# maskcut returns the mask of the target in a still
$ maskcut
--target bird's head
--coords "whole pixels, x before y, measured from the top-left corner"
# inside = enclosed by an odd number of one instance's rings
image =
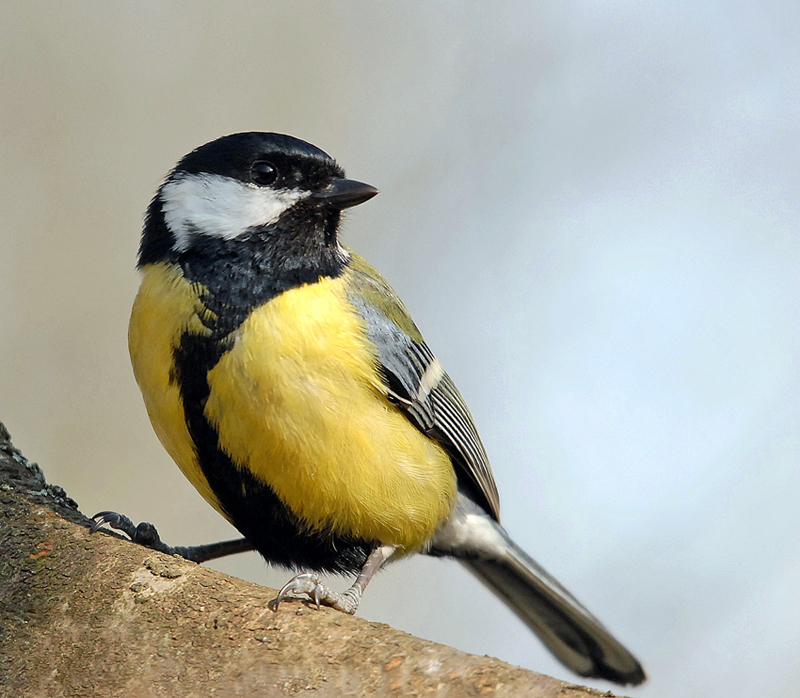
[[[225,136],[199,147],[184,157],[170,173],[158,191],[147,212],[139,255],[139,266],[160,261],[179,261],[189,255],[220,254],[220,249],[246,244],[267,254],[272,250],[277,254],[308,255],[326,248],[341,250],[336,236],[342,209],[362,203],[379,192],[374,187],[344,178],[344,170],[324,151],[302,140],[282,134],[250,132]]]

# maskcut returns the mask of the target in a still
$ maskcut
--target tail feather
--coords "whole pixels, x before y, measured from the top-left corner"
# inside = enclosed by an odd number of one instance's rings
[[[610,634],[608,630],[561,585],[507,536],[498,525],[507,543],[503,555],[493,559],[460,559],[462,563],[489,588],[534,631],[556,657],[579,675],[600,678],[623,684],[638,684],[644,681],[645,674],[639,662]]]

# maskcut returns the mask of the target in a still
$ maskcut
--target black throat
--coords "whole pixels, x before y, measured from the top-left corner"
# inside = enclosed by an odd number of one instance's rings
[[[286,290],[315,282],[323,277],[335,277],[341,274],[347,263],[347,256],[337,243],[337,232],[341,215],[339,211],[322,208],[310,202],[300,202],[291,208],[274,224],[254,228],[233,239],[204,234],[201,230],[190,231],[188,249],[181,251],[175,250],[175,239],[165,222],[160,200],[157,196],[151,205],[147,215],[139,253],[139,267],[155,262],[168,261],[179,265],[186,279],[203,287],[202,302],[215,316],[213,331],[217,339],[235,330],[251,311]]]

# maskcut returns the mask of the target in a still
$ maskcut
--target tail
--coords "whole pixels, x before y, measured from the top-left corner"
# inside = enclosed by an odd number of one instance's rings
[[[646,678],[642,667],[632,654],[615,639],[606,628],[557,581],[512,541],[504,529],[471,500],[461,495],[450,520],[437,532],[428,554],[454,556],[488,587],[535,633],[561,662],[581,676],[601,678],[621,684],[641,684]]]
[[[548,648],[561,662],[581,676],[602,678],[621,684],[641,684],[646,678],[640,663],[571,594],[505,534],[507,546],[504,557],[497,559],[461,559],[462,563],[488,587],[536,633]]]

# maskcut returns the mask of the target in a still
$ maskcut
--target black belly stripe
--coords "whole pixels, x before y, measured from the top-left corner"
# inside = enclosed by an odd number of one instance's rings
[[[360,570],[373,546],[370,542],[336,535],[330,532],[308,532],[267,484],[258,480],[245,468],[237,467],[229,456],[221,449],[217,432],[203,413],[210,391],[206,376],[227,350],[229,344],[206,336],[185,334],[175,352],[175,374],[180,388],[188,429],[195,446],[200,467],[223,510],[238,529],[268,562],[294,569],[308,569],[338,573],[354,573]]]
[[[199,299],[211,314],[199,316],[211,335],[184,334],[174,353],[174,377],[179,387],[188,429],[196,450],[199,466],[227,516],[268,562],[294,569],[307,569],[339,573],[354,573],[360,570],[374,545],[369,541],[344,537],[332,533],[306,530],[267,484],[258,480],[244,467],[239,467],[221,448],[216,430],[203,414],[210,392],[207,375],[232,345],[232,333],[241,325],[252,310],[287,289],[317,280],[322,275],[337,276],[345,267],[344,261],[333,257],[323,264],[319,259],[307,269],[295,268],[278,273],[274,261],[259,255],[242,255],[242,245],[232,245],[229,241],[208,239],[206,246],[219,246],[210,257],[188,257],[180,262],[186,279],[199,284]]]

